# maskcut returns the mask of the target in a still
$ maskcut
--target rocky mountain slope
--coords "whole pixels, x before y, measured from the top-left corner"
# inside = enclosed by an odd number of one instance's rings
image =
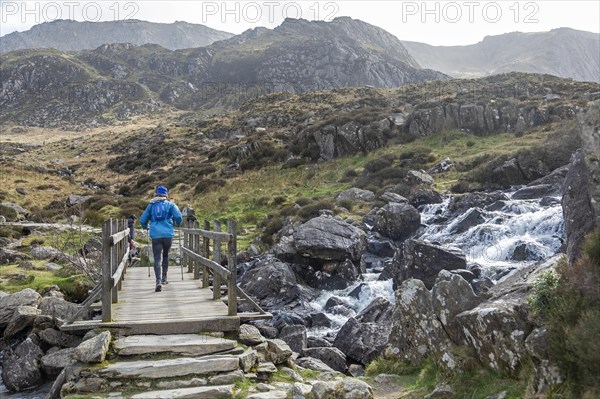
[[[26,32],[14,32],[0,38],[0,54],[16,50],[42,48],[52,48],[64,51],[91,50],[107,43],[131,43],[137,45],[153,43],[172,50],[206,46],[220,40],[230,38],[233,34],[212,29],[200,24],[192,24],[180,21],[169,24],[156,23],[138,20],[129,20],[98,22],[81,22],[70,20],[57,20],[36,25]]]
[[[172,51],[157,45],[107,44],[90,51],[67,53],[54,50],[24,50],[7,53],[0,69],[2,118],[29,125],[44,126],[99,122],[108,123],[115,119],[125,119],[140,113],[154,113],[162,106],[172,106],[181,109],[193,109],[236,106],[247,99],[261,94],[285,91],[302,92],[358,86],[397,87],[404,84],[436,79],[447,79],[446,75],[421,68],[407,53],[397,39],[385,31],[357,20],[339,18],[329,23],[287,19],[281,26],[271,30],[259,28],[207,47]]]
[[[600,34],[566,28],[558,28],[548,32],[528,33],[515,32],[494,36],[489,36],[477,44],[464,46],[433,46],[423,43],[403,41],[404,45],[421,66],[437,70],[455,77],[475,77],[514,71],[551,74],[557,76],[571,78],[576,80],[600,82]]]

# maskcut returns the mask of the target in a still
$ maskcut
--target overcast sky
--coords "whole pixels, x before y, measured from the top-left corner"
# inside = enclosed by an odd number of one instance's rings
[[[325,20],[340,16],[348,16],[365,21],[385,29],[402,40],[418,41],[436,45],[459,45],[476,43],[486,36],[516,31],[527,32],[545,31],[560,27],[568,27],[600,33],[600,1],[571,1],[567,0],[523,1],[510,0],[486,1],[461,0],[457,1],[320,1],[308,0],[292,2],[288,1],[127,1],[76,1],[72,0],[44,1],[14,1],[0,0],[0,35],[26,30],[35,24],[60,19],[74,19],[80,21],[105,21],[130,18],[167,23],[182,21],[204,24],[213,28],[237,34],[262,25],[271,28],[280,24],[285,17]]]

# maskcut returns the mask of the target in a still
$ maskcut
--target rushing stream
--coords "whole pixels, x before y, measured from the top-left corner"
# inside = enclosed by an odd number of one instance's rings
[[[442,245],[461,249],[465,255],[469,266],[479,266],[483,276],[489,277],[495,282],[502,280],[512,271],[551,256],[558,252],[563,243],[564,227],[562,210],[559,197],[549,197],[523,200],[511,198],[514,191],[506,192],[508,198],[483,208],[471,208],[453,217],[448,207],[451,199],[448,195],[441,204],[428,205],[421,209],[422,227],[415,238]],[[378,281],[378,271],[368,269],[362,280],[343,290],[323,292],[312,305],[316,312],[324,312],[332,321],[332,328],[320,328],[311,330],[310,335],[321,336],[337,332],[349,318],[363,310],[374,298],[381,296],[394,303],[392,280]],[[350,314],[334,314],[325,310],[325,305],[332,296],[340,297],[353,312]],[[472,212],[476,212],[477,221],[469,227],[459,228],[461,223]],[[358,295],[349,295],[361,284],[363,285]]]

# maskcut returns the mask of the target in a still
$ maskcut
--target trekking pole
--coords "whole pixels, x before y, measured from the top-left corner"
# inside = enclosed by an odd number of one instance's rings
[[[150,250],[148,234],[148,229],[145,229],[146,235],[147,252],[148,264],[148,275],[149,279],[151,277],[150,270]]]
[[[178,228],[178,232],[179,250],[179,262],[181,266],[181,274],[182,282],[184,279],[183,264],[182,260],[183,260],[182,256],[181,237],[181,225],[179,225]]]

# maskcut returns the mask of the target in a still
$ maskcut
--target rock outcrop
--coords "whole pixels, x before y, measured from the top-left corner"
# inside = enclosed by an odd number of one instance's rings
[[[409,279],[416,279],[421,280],[428,289],[432,288],[440,271],[447,270],[466,269],[467,266],[465,257],[460,250],[446,248],[420,240],[409,239],[405,242],[401,250],[396,252],[392,265],[392,271],[394,278],[394,283],[395,287],[399,287],[402,282]]]

